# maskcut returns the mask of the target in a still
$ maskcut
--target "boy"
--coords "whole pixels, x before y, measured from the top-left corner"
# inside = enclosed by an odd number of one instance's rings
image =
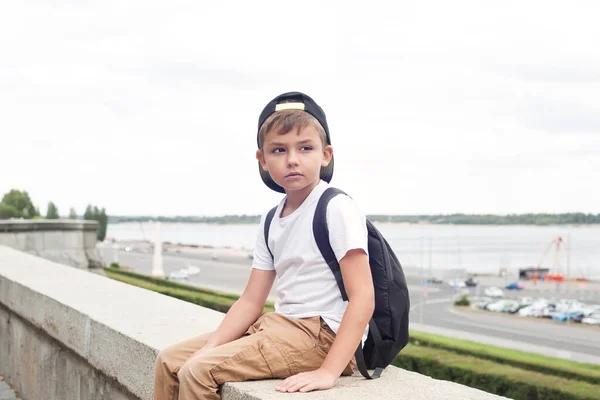
[[[330,242],[340,266],[349,301],[344,301],[332,272],[323,259],[313,237],[312,225],[315,209],[320,196],[327,188],[333,172],[333,151],[324,112],[310,97],[297,91],[278,96],[265,107],[259,118],[257,158],[261,177],[269,188],[286,194],[277,208],[269,229],[268,244],[265,240],[264,229],[266,214],[261,218],[254,254],[253,268],[246,288],[239,300],[233,305],[216,331],[175,344],[160,352],[156,360],[155,399],[219,399],[219,386],[226,382],[273,378],[287,378],[274,389],[280,392],[303,392],[330,389],[340,376],[353,374],[355,349],[367,338],[367,326],[374,310],[374,289],[369,265],[366,220],[351,198],[337,195],[326,208]],[[278,300],[274,312],[260,316],[274,281]]]

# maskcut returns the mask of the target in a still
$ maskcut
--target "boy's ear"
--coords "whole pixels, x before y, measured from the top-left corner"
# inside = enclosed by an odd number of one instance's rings
[[[322,165],[322,167],[326,167],[331,161],[333,154],[333,147],[330,145],[326,145],[324,149]]]
[[[263,151],[259,149],[259,150],[256,151],[256,158],[259,162],[263,169],[263,170],[268,171],[265,160]]]

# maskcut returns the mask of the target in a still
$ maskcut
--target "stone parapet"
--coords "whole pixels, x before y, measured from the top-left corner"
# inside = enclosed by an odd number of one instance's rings
[[[99,222],[86,220],[0,220],[0,244],[53,261],[79,268],[99,268],[103,265],[100,255],[96,248],[96,234]]]

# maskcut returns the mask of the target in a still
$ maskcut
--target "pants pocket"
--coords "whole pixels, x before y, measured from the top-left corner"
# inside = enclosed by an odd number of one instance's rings
[[[318,320],[319,325],[314,344],[309,349],[299,349],[294,352],[292,358],[292,366],[296,373],[312,371],[321,367],[331,348],[335,339],[336,335],[320,317]],[[355,359],[353,355],[349,363],[341,374],[343,375],[353,375],[355,367]]]
[[[290,349],[291,361],[292,369],[297,373],[312,371],[321,367],[328,353],[333,341],[334,334],[326,331],[319,316],[306,321],[311,325],[312,337],[304,346],[296,348]]]
[[[249,380],[255,380],[271,378],[286,378],[293,374],[288,360],[285,354],[281,350],[275,340],[266,334],[265,337],[221,363],[211,369],[211,373],[215,381],[220,385],[226,382],[239,382]]]

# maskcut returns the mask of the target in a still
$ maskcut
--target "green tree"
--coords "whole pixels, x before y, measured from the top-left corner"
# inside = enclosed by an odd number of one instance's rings
[[[84,215],[84,219],[87,220],[94,220],[94,216],[93,212],[92,207],[91,205],[88,205],[85,210]]]
[[[19,218],[21,214],[14,206],[4,204],[0,203],[0,219]]]
[[[69,215],[69,219],[70,219],[74,220],[78,218],[76,212],[74,208],[70,208]]]
[[[99,214],[98,219],[99,224],[98,233],[97,237],[99,241],[103,241],[106,236],[107,227],[108,221],[108,216],[107,216],[105,208],[102,208]]]
[[[107,216],[105,208],[100,209],[96,206],[88,205],[85,210],[84,217],[85,220],[93,220],[98,221],[99,224],[97,232],[97,237],[98,241],[103,241],[106,235],[108,220],[108,216]]]
[[[21,218],[30,219],[39,216],[39,211],[35,207],[26,191],[20,191],[14,189],[4,195],[1,204],[16,209],[19,214],[18,216],[13,216],[16,218]],[[15,210],[5,211],[10,209],[6,207],[4,207],[5,212],[13,214]]]
[[[57,219],[61,218],[59,216],[58,210],[56,206],[53,202],[49,202],[48,204],[46,216],[46,219]]]

